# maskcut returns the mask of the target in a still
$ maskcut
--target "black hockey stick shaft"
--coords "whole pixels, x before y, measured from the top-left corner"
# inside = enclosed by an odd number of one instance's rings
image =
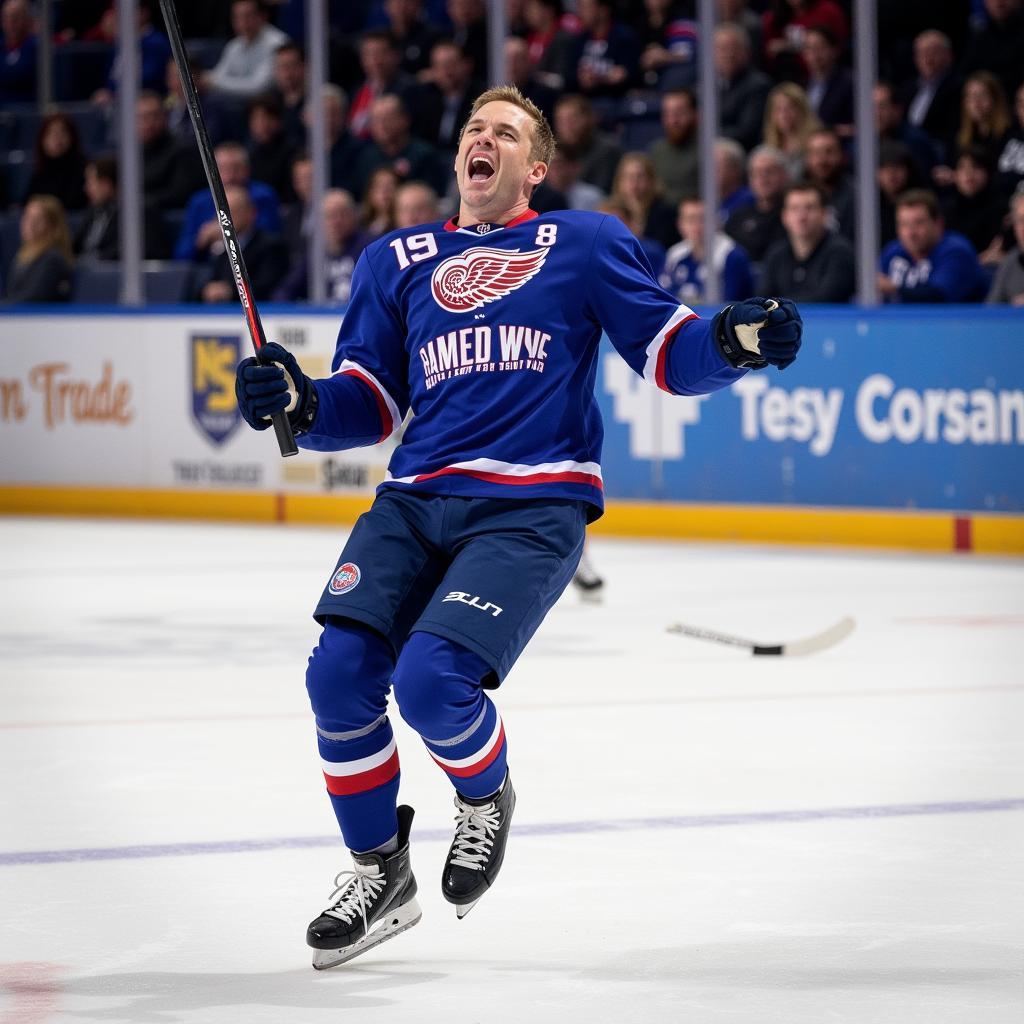
[[[197,88],[192,76],[173,0],[159,0],[177,70],[179,74],[209,187],[212,194],[226,251],[245,317],[250,338],[258,360],[262,361],[266,338],[261,319],[254,299],[247,270],[230,213],[224,186],[214,156],[213,149],[204,121]],[[291,426],[286,414],[283,410],[273,416],[272,421],[281,456],[295,455],[298,451]]]

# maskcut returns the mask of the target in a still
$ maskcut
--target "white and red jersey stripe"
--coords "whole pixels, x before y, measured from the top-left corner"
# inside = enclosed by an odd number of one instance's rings
[[[393,779],[399,773],[399,758],[395,739],[392,737],[388,745],[379,752],[359,759],[343,762],[332,762],[322,758],[321,760],[328,791],[334,796],[343,796],[366,792]]]
[[[699,318],[694,311],[685,305],[680,305],[646,348],[646,359],[642,375],[646,381],[664,391],[672,393],[666,381],[666,364],[669,345],[684,323]]]
[[[459,462],[428,473],[396,477],[387,472],[385,482],[401,484],[413,484],[448,475],[462,475],[493,483],[517,486],[553,483],[579,483],[602,489],[603,485],[600,465],[595,462],[583,462],[567,461],[531,465],[510,463],[484,458]]]
[[[474,754],[458,759],[444,758],[428,748],[431,757],[450,775],[458,777],[467,777],[477,775],[489,767],[500,754],[505,738],[504,728],[500,715],[497,714],[493,731],[481,748]]]
[[[397,404],[376,376],[364,367],[350,359],[344,359],[334,375],[344,375],[356,377],[369,387],[376,401],[382,424],[382,434],[378,442],[383,442],[394,433],[403,420]]]

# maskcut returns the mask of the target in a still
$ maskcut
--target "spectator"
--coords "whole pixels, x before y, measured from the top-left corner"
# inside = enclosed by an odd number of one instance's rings
[[[638,225],[637,236],[653,239],[666,249],[680,240],[675,225],[672,207],[662,199],[662,188],[650,159],[646,154],[639,152],[629,152],[624,155],[619,163],[613,183],[611,197],[628,209],[631,223]]]
[[[400,53],[400,67],[403,72],[413,76],[427,67],[432,49],[441,37],[440,30],[423,18],[421,0],[385,0],[384,7],[388,19],[390,31]]]
[[[204,76],[204,81],[217,92],[245,101],[270,89],[273,84],[275,51],[288,40],[285,34],[268,23],[266,11],[259,0],[233,0],[230,11],[234,36],[226,45],[215,67]]]
[[[999,187],[1004,194],[1013,194],[1024,177],[1024,84],[1017,91],[1015,97],[1015,107],[1016,123],[1008,135],[999,157],[997,166]]]
[[[763,138],[765,143],[784,154],[790,175],[794,180],[802,176],[807,143],[811,134],[821,128],[821,123],[812,111],[807,95],[801,87],[791,82],[784,82],[771,89],[765,107]]]
[[[196,146],[195,135],[188,106],[185,100],[182,82],[173,57],[166,62],[164,72],[166,97],[163,101],[167,130],[174,139],[194,150]],[[190,58],[189,63],[191,73],[198,92],[205,126],[212,144],[216,145],[225,140],[229,133],[229,117],[222,101],[206,87],[201,71],[197,63]]]
[[[248,154],[240,143],[226,142],[215,148],[214,157],[225,188],[237,186],[247,190],[248,206],[254,207],[256,223],[264,234],[278,235],[280,228],[279,196],[267,183],[251,180]],[[213,199],[208,188],[203,188],[194,193],[187,206],[185,217],[174,252],[174,259],[202,262],[221,242],[222,237]],[[237,234],[242,234],[236,223]]]
[[[733,24],[743,29],[750,44],[751,53],[759,55],[762,51],[762,21],[760,16],[750,9],[748,0],[717,0],[717,11],[719,24]]]
[[[1011,127],[1011,118],[1005,94],[997,78],[988,71],[978,71],[969,77],[964,86],[960,124],[952,151],[960,151],[972,147],[982,147],[988,152],[993,162],[999,157],[1006,143]],[[1020,56],[1024,62],[1024,50]]]
[[[291,190],[293,198],[283,211],[282,218],[282,235],[289,253],[290,263],[303,259],[307,251],[309,235],[311,230],[312,162],[307,152],[301,152],[294,158],[291,169]]]
[[[761,262],[770,246],[785,237],[781,219],[782,199],[790,180],[784,153],[766,145],[760,145],[752,151],[747,161],[747,172],[753,201],[734,210],[725,224],[725,232],[738,242],[755,263]]]
[[[828,231],[825,198],[820,189],[810,184],[798,184],[789,187],[784,196],[782,219],[787,237],[770,248],[765,257],[759,289],[761,294],[795,296],[795,302],[847,303],[855,292],[855,260],[852,246],[846,239]]]
[[[354,136],[346,126],[347,97],[341,88],[328,82],[321,88],[328,157],[329,182],[331,187],[343,189],[355,194],[359,185],[358,162],[360,155],[366,148],[366,144]],[[307,103],[303,122],[307,124],[312,114],[311,103]]]
[[[677,225],[682,240],[669,248],[660,280],[661,285],[686,304],[706,301],[707,285],[707,270],[704,240],[704,203],[697,197],[686,197],[679,203]],[[715,233],[711,257],[712,268],[718,279],[722,300],[726,302],[738,301],[750,297],[754,290],[753,274],[750,261],[744,250],[732,239],[721,231]]]
[[[616,168],[623,152],[610,137],[598,131],[596,114],[590,102],[586,97],[576,94],[561,96],[555,107],[554,131],[559,149],[571,160],[578,162],[580,169],[580,179],[599,188],[605,194],[610,193]]]
[[[363,193],[364,197],[361,209],[361,221],[366,231],[374,238],[396,229],[395,211],[395,200],[401,180],[395,170],[389,165],[382,165],[373,172]]]
[[[1024,306],[1024,192],[1017,192],[1011,201],[1011,221],[1016,247],[1002,260],[986,300],[988,304],[1008,304],[1018,307]]]
[[[571,77],[570,86],[584,95],[592,97],[619,97],[637,81],[639,65],[639,43],[631,28],[614,18],[614,0],[577,0],[577,12],[582,31],[576,42],[570,73]]]
[[[33,102],[36,97],[38,40],[28,0],[4,0],[0,9],[0,30],[2,34],[2,59],[0,63],[0,103],[22,103]]]
[[[700,163],[698,150],[697,129],[698,118],[696,96],[690,88],[668,91],[662,96],[660,113],[663,135],[651,144],[648,151],[658,177],[663,184],[667,201],[675,207],[684,196],[696,194],[699,188]]]
[[[80,210],[85,207],[84,176],[85,161],[76,125],[66,114],[55,112],[43,117],[35,139],[33,169],[23,200],[32,195],[47,195],[55,197],[65,210]]]
[[[344,190],[332,189],[325,193],[322,205],[326,260],[324,270],[327,300],[332,304],[348,304],[351,288],[351,280],[357,259],[372,237],[360,229],[358,209],[351,195]],[[307,300],[310,296],[308,254],[304,256],[272,294],[275,301]]]
[[[453,157],[457,148],[460,130],[468,118],[474,100],[486,87],[472,76],[472,66],[469,60],[453,42],[442,40],[435,45],[430,53],[430,65],[431,81],[424,86],[417,105],[416,134],[446,155]]]
[[[825,28],[840,46],[845,46],[849,32],[846,16],[840,6],[832,0],[772,0],[763,18],[764,69],[776,79],[803,80],[805,69],[800,55],[806,32],[812,28]]]
[[[745,156],[742,146],[732,139],[720,138],[715,141],[714,153],[720,221],[724,223],[738,208],[750,205],[754,200],[753,192],[745,183]]]
[[[541,212],[548,212],[560,209],[573,209],[596,210],[607,197],[599,188],[580,179],[580,165],[557,148],[548,167],[548,172],[544,180],[531,197],[531,208]]]
[[[136,101],[136,133],[142,148],[142,169],[144,198],[162,210],[183,208],[191,195],[206,184],[200,156],[193,137],[186,140],[176,140],[169,132],[167,111],[159,95],[143,90]]]
[[[236,235],[247,269],[253,298],[257,301],[267,301],[287,271],[288,255],[283,240],[258,226],[256,209],[245,184],[225,184],[225,192]],[[199,274],[198,299],[204,303],[218,303],[233,302],[237,294],[234,271],[222,243],[209,266]]]
[[[20,219],[21,244],[10,270],[6,291],[6,300],[9,304],[67,302],[71,295],[72,257],[69,231],[64,211],[58,199],[50,195],[32,195],[26,203]]]
[[[664,267],[666,251],[662,245],[653,239],[647,237],[642,234],[642,224],[635,217],[630,207],[615,197],[610,197],[598,207],[598,212],[609,214],[618,218],[636,237],[652,271],[655,277],[661,274]]]
[[[473,76],[485,81],[488,77],[487,30],[483,0],[447,0],[446,9],[451,25],[451,37],[454,42],[470,61]]]
[[[371,113],[371,141],[361,152],[357,160],[355,175],[359,194],[363,193],[373,171],[381,165],[391,166],[402,180],[417,179],[425,180],[439,191],[443,190],[448,179],[436,151],[424,141],[411,136],[409,113],[398,95],[385,95],[374,101]]]
[[[765,104],[771,85],[770,79],[751,65],[751,52],[749,40],[744,30],[734,23],[718,26],[714,38],[714,56],[719,85],[720,132],[723,137],[735,140],[747,151],[760,142]]]
[[[876,123],[880,146],[888,142],[900,143],[909,149],[917,165],[918,173],[922,176],[930,176],[932,170],[942,157],[940,145],[921,130],[904,120],[904,112],[890,83],[882,81],[874,86],[873,95]]]
[[[823,27],[811,27],[806,30],[801,53],[808,72],[806,90],[811,109],[822,123],[833,128],[842,139],[854,135],[853,80],[850,70],[839,63],[841,50],[836,39],[828,29]]]
[[[807,180],[821,189],[825,197],[831,230],[837,230],[850,240],[854,238],[855,205],[853,184],[850,176],[846,171],[846,161],[839,138],[831,129],[821,128],[812,133],[808,140],[805,167]]]
[[[561,0],[526,0],[524,14],[529,29],[526,39],[531,65],[536,78],[541,84],[560,92],[570,76],[571,63],[575,45],[574,36],[561,27],[562,7]]]
[[[136,27],[140,64],[141,88],[163,94],[167,87],[166,66],[171,57],[170,41],[153,23],[150,3],[146,0],[139,0],[136,10]],[[94,103],[107,104],[112,102],[116,93],[120,76],[120,57],[115,55],[112,62],[106,85],[91,96]],[[114,4],[110,5],[110,14],[114,14]],[[117,21],[114,16],[115,38]]]
[[[975,71],[984,69],[994,74],[1000,81],[1004,94],[1011,96],[1024,81],[1024,11],[1020,0],[984,0],[986,20],[972,32],[963,63],[963,72],[969,75]]]
[[[439,199],[436,191],[427,184],[420,181],[411,181],[403,184],[397,190],[394,203],[396,228],[403,229],[436,222],[440,219]]]
[[[883,141],[880,146],[876,178],[879,188],[880,216],[880,242],[883,247],[896,238],[896,205],[900,196],[910,189],[922,187],[922,175],[908,147],[899,142]]]
[[[285,133],[282,107],[273,93],[265,93],[250,102],[248,118],[249,136],[248,149],[251,173],[254,178],[271,186],[283,202],[291,201],[291,166],[297,149]]]
[[[986,278],[972,247],[964,236],[946,231],[937,199],[931,191],[911,190],[903,195],[896,204],[897,239],[884,248],[880,258],[879,291],[887,301],[942,303],[979,301],[986,292]]]
[[[529,55],[528,43],[522,38],[511,36],[504,43],[504,52],[506,67],[506,77],[508,84],[515,85],[526,98],[531,100],[550,121],[553,116],[554,107],[558,94],[557,90],[542,82],[534,72]]]
[[[940,199],[946,227],[966,237],[976,251],[983,266],[997,265],[1004,255],[1002,249],[1002,234],[1006,202],[993,186],[993,166],[988,152],[980,147],[970,147],[960,153],[956,161],[952,188]]]
[[[931,137],[944,143],[951,138],[956,129],[960,91],[959,82],[953,71],[954,53],[950,40],[943,33],[933,30],[925,30],[914,39],[914,63],[919,76],[905,87],[901,95],[901,104],[905,110],[908,122]]]
[[[306,95],[306,65],[301,47],[295,42],[288,40],[280,45],[274,53],[273,66],[273,88],[282,106],[285,131],[293,145],[300,146],[305,145],[306,133],[303,117]]]
[[[400,96],[405,102],[408,110],[416,92],[415,81],[400,69],[401,55],[394,39],[388,31],[372,31],[364,34],[359,43],[359,58],[364,77],[363,82],[354,95],[348,114],[348,129],[359,140],[369,140],[371,132],[370,125],[371,110],[375,101],[385,95],[394,94]]]
[[[698,27],[694,17],[693,4],[677,0],[644,0],[643,9],[635,19],[634,27],[639,38],[641,47],[640,68],[645,86],[663,91],[691,86],[695,83],[697,74],[697,43]]]

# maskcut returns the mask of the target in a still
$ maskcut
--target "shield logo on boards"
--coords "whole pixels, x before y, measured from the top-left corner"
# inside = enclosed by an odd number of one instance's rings
[[[546,247],[526,252],[483,247],[474,247],[437,265],[431,277],[431,291],[435,300],[443,309],[457,313],[468,312],[500,299],[526,284],[541,270],[550,250]]]
[[[340,595],[354,589],[361,580],[361,571],[355,563],[347,562],[339,567],[332,578],[328,588],[331,594]]]
[[[223,444],[239,425],[241,418],[234,392],[235,373],[241,351],[241,339],[239,335],[216,336],[203,334],[192,334],[190,346],[190,369],[193,419],[209,441],[216,446]]]

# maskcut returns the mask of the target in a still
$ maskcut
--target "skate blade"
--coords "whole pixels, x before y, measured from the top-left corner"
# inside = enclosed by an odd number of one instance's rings
[[[345,963],[407,930],[419,922],[422,916],[422,912],[417,900],[413,899],[390,914],[371,932],[355,943],[342,949],[313,949],[312,965],[315,970],[325,970]]]
[[[480,898],[478,897],[477,899],[469,903],[460,905],[456,905],[457,918],[460,920],[467,916],[474,906],[478,903]]]

